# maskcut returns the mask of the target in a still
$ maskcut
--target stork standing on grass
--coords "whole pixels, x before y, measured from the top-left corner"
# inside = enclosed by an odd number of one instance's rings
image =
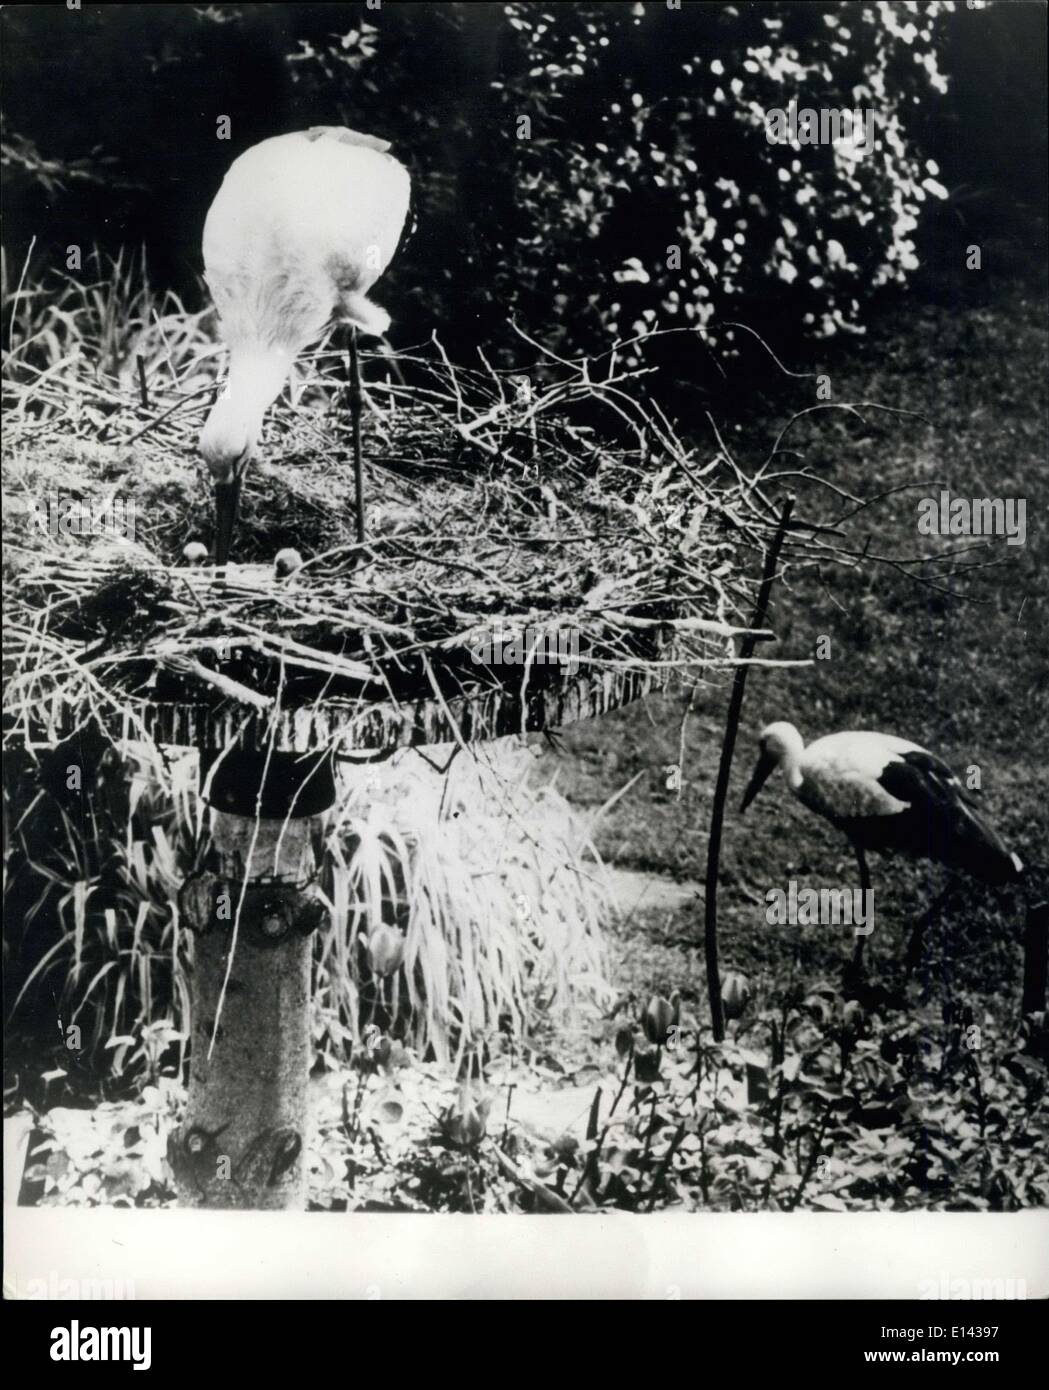
[[[992,885],[1004,885],[1022,877],[1025,867],[974,808],[974,802],[950,768],[936,756],[910,741],[878,732],[853,731],[830,734],[806,745],[797,729],[788,722],[774,722],[760,734],[760,754],[741,806],[744,812],[774,769],[782,765],[790,790],[805,805],[827,819],[847,836],[856,854],[864,894],[871,888],[866,856],[867,850],[894,851],[938,862]],[[923,928],[946,895],[946,891],[915,925],[908,952],[908,966],[918,963]],[[864,936],[857,939],[853,964],[856,974],[862,970]]]
[[[298,356],[336,318],[351,324],[351,388],[358,537],[364,536],[363,488],[360,449],[360,383],[356,344],[357,330],[381,337],[389,329],[389,315],[365,296],[395,254],[409,207],[410,180],[407,170],[390,154],[388,142],[339,127],[320,127],[275,137],[255,145],[235,160],[209,210],[202,239],[205,272],[230,354],[228,385],[212,408],[200,438],[200,450],[214,480],[216,515],[215,562],[222,567],[228,560],[244,472],[256,452],[264,412],[280,392]]]

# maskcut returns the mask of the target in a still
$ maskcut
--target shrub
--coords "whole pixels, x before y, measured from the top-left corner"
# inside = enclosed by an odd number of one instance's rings
[[[828,4],[696,5],[635,4],[390,6],[379,12],[354,7],[334,30],[330,7],[312,5],[220,13],[215,6],[99,13],[73,27],[60,17],[5,14],[18,67],[11,75],[7,178],[16,197],[9,237],[39,230],[30,210],[63,188],[68,221],[149,240],[151,255],[184,294],[196,291],[200,231],[208,202],[232,156],[278,131],[337,122],[383,134],[412,168],[419,233],[383,286],[404,335],[439,329],[454,354],[477,342],[491,353],[509,315],[536,329],[548,345],[575,352],[657,327],[711,328],[722,318],[781,319],[819,336],[859,329],[863,301],[881,286],[904,283],[917,267],[914,236],[924,205],[947,194],[915,145],[915,130],[946,87],[936,56],[946,4],[843,3]],[[768,143],[764,118],[793,98],[804,108],[873,108],[877,121],[875,148],[862,156],[852,144],[789,146]],[[77,77],[78,117],[73,140],[64,113],[46,100],[52,69]],[[118,108],[109,100],[114,83],[124,82],[138,105]],[[217,115],[230,116],[232,139],[216,140]],[[83,148],[102,150],[83,178]],[[187,116],[185,93],[192,88],[200,115]],[[155,138],[140,140],[141,122],[149,122]]]

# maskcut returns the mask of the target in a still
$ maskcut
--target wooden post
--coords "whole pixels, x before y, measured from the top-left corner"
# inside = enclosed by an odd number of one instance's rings
[[[232,1209],[304,1209],[306,1204],[307,1086],[310,1063],[310,980],[313,931],[325,917],[312,886],[318,840],[335,791],[330,759],[233,751],[217,763],[208,796],[214,811],[210,866],[184,884],[179,898],[182,917],[196,934],[191,991],[192,1031],[188,1104],[181,1130],[170,1137],[168,1153],[184,1205]]]

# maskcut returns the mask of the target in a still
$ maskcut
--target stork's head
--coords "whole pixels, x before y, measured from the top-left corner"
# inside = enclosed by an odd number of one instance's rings
[[[759,755],[750,781],[741,804],[741,811],[745,811],[773,771],[779,765],[796,761],[804,750],[804,743],[798,730],[789,722],[778,721],[765,726],[759,737]]]
[[[261,413],[255,419],[237,405],[229,394],[218,397],[209,415],[200,439],[200,451],[213,477],[215,505],[215,548],[216,563],[223,567],[227,562],[235,526],[243,474],[254,454],[261,421]]]
[[[199,441],[199,450],[215,482],[228,484],[240,475],[254,456],[261,423],[261,413],[255,416],[243,409],[228,395],[219,395],[208,417]]]

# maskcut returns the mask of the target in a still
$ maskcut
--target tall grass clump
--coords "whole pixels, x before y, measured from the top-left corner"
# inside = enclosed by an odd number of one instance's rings
[[[9,424],[56,422],[96,437],[139,389],[139,360],[152,392],[165,391],[189,397],[213,385],[216,358],[224,351],[215,340],[213,308],[190,313],[177,293],[153,285],[144,246],[137,252],[123,248],[112,258],[93,248],[75,271],[57,265],[43,270],[33,257],[33,247],[18,265],[5,247],[0,252],[0,339],[3,345],[4,410]]]
[[[563,1015],[571,1007],[603,1001],[607,992],[601,924],[609,905],[606,880],[585,821],[553,787],[532,785],[530,750],[518,741],[454,757],[443,773],[411,751],[369,772],[357,771],[339,803],[332,832],[331,910],[334,930],[322,937],[318,959],[317,1023],[341,1053],[370,1021],[391,1027],[442,1060],[460,1057],[499,1031],[518,1036],[538,1009]],[[366,934],[381,920],[404,932],[404,962],[390,978],[375,978],[362,963]]]

